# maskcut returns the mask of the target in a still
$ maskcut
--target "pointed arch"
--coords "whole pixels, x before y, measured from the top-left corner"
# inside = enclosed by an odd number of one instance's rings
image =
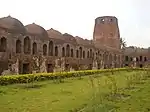
[[[136,62],[140,61],[139,60],[138,56],[137,58],[136,56]]]
[[[93,51],[92,56],[94,59],[95,57],[95,53]]]
[[[83,51],[83,58],[85,58],[85,51]]]
[[[80,58],[82,58],[82,46],[81,48],[80,46],[79,51]]]
[[[16,53],[21,53],[21,42],[22,41],[18,40],[16,42]]]
[[[92,58],[92,49],[90,49],[90,58]]]
[[[87,58],[90,58],[90,52],[88,50],[87,54]]]
[[[4,37],[3,36],[0,40],[0,52],[6,52],[7,46],[7,39]]]
[[[74,51],[73,53],[73,49],[71,49],[71,57],[73,57]]]
[[[112,53],[111,55],[110,53],[109,58],[110,63],[112,63]]]
[[[67,44],[66,49],[66,56],[69,57],[70,55],[70,48],[69,44]]]
[[[55,46],[55,56],[58,56],[58,48],[59,47]]]
[[[144,61],[147,61],[147,57],[144,57]]]
[[[130,57],[130,61],[133,61],[133,57]]]
[[[27,35],[24,39],[24,53],[26,54],[30,54],[31,52],[31,41],[29,37]]]
[[[62,51],[62,57],[65,57],[65,48],[63,46]]]
[[[96,52],[95,54],[96,56],[96,60],[98,57],[98,52]]]
[[[127,56],[125,56],[125,61],[129,61],[129,57]]]
[[[79,52],[80,51],[76,50],[76,58],[79,58]]]
[[[114,54],[114,61],[117,61],[117,56],[118,55]],[[128,60],[129,60],[129,59],[128,58]]]
[[[142,61],[143,61],[143,57],[141,55],[139,60]]]
[[[49,56],[53,56],[53,52],[54,46],[53,41],[50,41],[49,44]]]
[[[47,45],[45,43],[43,46],[43,55],[46,56],[47,54]]]
[[[104,59],[105,65],[107,63],[108,59],[108,55],[105,51],[104,55]]]
[[[33,55],[37,54],[37,45],[35,41],[32,46],[32,53]]]

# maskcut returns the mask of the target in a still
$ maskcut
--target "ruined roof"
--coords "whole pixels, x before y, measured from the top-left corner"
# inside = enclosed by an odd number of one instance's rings
[[[67,33],[64,33],[63,36],[64,39],[65,37],[65,41],[73,44],[77,44],[76,39],[71,35]]]
[[[62,35],[62,33],[52,28],[48,30],[47,29],[48,34],[52,34],[51,33],[58,35]]]
[[[39,36],[43,38],[48,38],[48,35],[46,30],[42,27],[34,23],[30,24],[25,26],[25,27],[27,31],[27,33],[30,33],[28,34]]]
[[[19,32],[20,33],[25,33],[26,31],[26,30],[23,24],[17,19],[10,16],[5,17],[1,18],[0,19],[0,27],[8,30],[9,31],[17,33]]]
[[[95,43],[94,41],[85,39],[82,38],[77,36],[75,37],[67,33],[62,34],[62,33],[52,28],[46,31],[44,28],[39,25],[38,25],[34,23],[24,26],[19,20],[10,16],[8,16],[6,17],[0,18],[0,28],[3,28],[8,30],[6,31],[11,31],[12,33],[14,32],[22,34],[22,33],[24,34],[35,35],[36,37],[40,37],[41,40],[51,39],[55,41],[60,44],[65,43],[70,43],[74,45],[79,45],[87,47],[95,48],[110,51],[108,50],[113,51],[120,51],[113,48],[106,46],[102,45],[99,43]],[[101,17],[97,17],[100,18],[108,17],[113,18],[117,18],[113,16],[103,16]],[[141,50],[136,50],[139,51]],[[144,52],[146,51],[145,49]]]
[[[78,36],[75,37],[77,44],[91,47],[94,47],[93,42],[90,40],[84,39]]]
[[[129,55],[134,54],[144,54],[148,53],[148,49],[135,47],[133,46],[128,46],[130,47],[126,47],[125,50],[125,54],[127,55],[131,54]]]
[[[113,18],[117,19],[117,17],[113,16],[102,16],[98,17],[94,20],[105,18]]]
[[[48,35],[50,38],[54,38],[62,40],[64,40],[62,37],[62,33],[61,33],[58,31],[52,28],[48,30],[47,31]]]
[[[61,44],[65,43],[65,40],[61,40],[56,38],[51,38],[50,40],[54,41],[53,42],[53,43],[63,45]]]
[[[51,38],[53,38],[57,40],[63,40],[63,42],[71,43],[72,44],[76,44],[76,39],[71,35],[67,33],[65,33],[63,34],[56,30],[52,28],[48,30],[47,29],[48,36]]]

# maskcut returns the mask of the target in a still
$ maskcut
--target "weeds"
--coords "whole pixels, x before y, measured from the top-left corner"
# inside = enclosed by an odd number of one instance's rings
[[[75,88],[72,86],[74,89],[78,88],[79,92],[80,91],[79,87],[81,86],[85,88],[85,94],[82,95],[89,95],[91,99],[86,102],[83,102],[79,108],[74,108],[69,111],[72,112],[87,112],[86,110],[88,110],[88,112],[115,112],[115,111],[119,110],[117,106],[123,102],[123,106],[126,99],[132,98],[130,99],[134,98],[130,95],[134,95],[129,91],[134,87],[136,86],[140,88],[142,86],[137,85],[137,81],[138,83],[141,82],[146,81],[146,79],[150,76],[150,72],[149,71],[139,72],[133,72],[133,71],[130,73],[126,71],[125,70],[125,74],[121,72],[119,73],[120,72],[109,71],[108,73],[104,72],[104,73],[100,75],[96,73],[93,73],[95,75],[90,75],[91,73],[87,74],[89,78],[87,79],[87,77],[85,78],[86,80],[83,80],[84,83],[81,83]],[[63,95],[64,99],[61,100],[61,99],[58,100],[57,98],[51,101],[53,103],[58,102],[62,102],[62,100],[64,100],[63,104],[66,103],[67,100],[65,98],[68,98],[69,95],[69,100],[74,102],[75,100],[78,96],[71,99],[71,95],[72,97],[74,94],[74,93],[70,87],[70,84],[69,86],[69,90],[62,90],[59,95]],[[27,84],[28,88],[33,88],[37,87],[36,85],[41,83],[35,83],[36,76],[32,76],[28,78],[34,80],[27,80],[28,83]],[[58,75],[52,74],[51,77],[55,83],[59,84],[64,82],[63,75],[60,75],[58,78]],[[83,73],[75,73],[73,74],[76,78],[77,75],[79,76],[77,78],[82,79],[84,75]],[[85,82],[86,81],[88,81],[90,82],[90,88],[85,87],[84,86]],[[4,89],[1,89],[0,91],[0,95],[2,96],[1,94],[4,94],[2,90]],[[116,78],[116,73],[121,75],[119,77],[117,76]],[[68,78],[70,76],[69,73],[67,74]],[[49,91],[45,91],[41,94],[45,94],[43,93],[47,92]],[[54,93],[52,96],[56,94],[56,92],[52,92]],[[50,76],[44,76],[47,78]],[[76,86],[79,83],[75,83]],[[75,91],[76,96],[77,94],[77,92]],[[77,82],[83,82],[81,81],[77,80],[79,81]],[[61,87],[60,85],[59,89],[59,91]],[[124,89],[126,88],[131,88],[129,89]],[[65,77],[67,75],[65,74],[64,74]],[[49,94],[46,93],[46,96]],[[48,97],[43,97],[43,98],[47,98]],[[67,82],[65,79],[65,83]],[[80,98],[81,98],[80,94],[79,97]],[[73,102],[69,102],[70,104]],[[65,87],[67,86],[62,85]],[[42,95],[39,97],[44,96]],[[77,79],[75,78],[73,78],[73,79]],[[45,103],[44,101],[43,105]],[[118,85],[121,84],[123,85]],[[43,89],[46,90],[48,89]],[[16,90],[19,91],[21,90]],[[104,75],[105,73],[105,77]],[[117,105],[116,103],[117,101]]]
[[[125,77],[127,78],[126,79],[127,89],[129,89],[129,90],[134,88],[134,76],[130,75],[129,75]]]
[[[108,84],[109,82],[108,87],[109,88],[112,96],[117,94],[118,92],[118,88],[117,83],[115,77],[111,76],[108,76]]]

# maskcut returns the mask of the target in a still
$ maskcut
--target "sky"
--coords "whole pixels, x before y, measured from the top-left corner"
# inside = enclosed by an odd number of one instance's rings
[[[91,39],[93,38],[93,34],[95,18],[102,16],[116,16],[118,19],[121,37],[124,38],[128,46],[136,46],[146,48],[146,47],[150,47],[150,13],[149,15],[150,7],[150,0],[0,0],[1,5],[0,8],[0,17],[4,17],[9,15],[20,20],[24,25],[35,23],[41,26],[47,30],[51,28],[55,29],[61,32],[62,33],[68,33],[74,36],[79,36],[85,39]]]

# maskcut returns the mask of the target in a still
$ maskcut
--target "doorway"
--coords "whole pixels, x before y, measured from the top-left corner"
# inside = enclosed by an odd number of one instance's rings
[[[65,64],[65,69],[66,71],[70,71],[69,64]]]
[[[24,65],[23,63],[23,74],[29,74],[30,73],[29,70],[29,63],[25,63]]]
[[[109,67],[110,68],[112,68],[113,67],[111,63]]]
[[[107,69],[108,67],[106,63],[104,66],[104,69]]]
[[[143,68],[143,66],[144,65],[140,64],[140,68]]]
[[[98,69],[100,69],[100,64],[98,64]]]
[[[52,64],[48,64],[47,67],[47,71],[48,73],[53,72],[53,65]]]
[[[92,70],[92,64],[89,64],[88,70]]]

